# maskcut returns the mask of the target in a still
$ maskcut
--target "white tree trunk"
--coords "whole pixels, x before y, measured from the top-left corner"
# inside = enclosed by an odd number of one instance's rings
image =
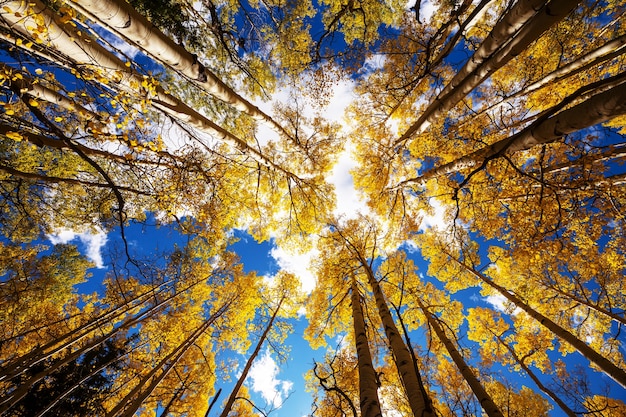
[[[494,72],[506,64],[546,31],[549,27],[558,22],[570,13],[580,1],[576,0],[554,1],[547,5],[543,1],[535,0],[519,1],[499,22],[466,64],[453,78],[430,104],[418,119],[394,144],[398,145],[406,141],[414,134],[423,132],[435,119],[452,108],[476,87]]]
[[[358,361],[359,381],[359,397],[361,417],[382,417],[378,395],[378,390],[376,373],[373,365],[367,337],[364,317],[360,301],[360,297],[356,283],[356,279],[352,277],[351,289],[352,293],[351,297],[354,333]]]
[[[258,120],[265,122],[276,131],[282,135],[289,136],[278,123],[260,109],[238,94],[201,63],[197,60],[197,56],[191,53],[175,42],[153,25],[124,0],[71,0],[77,9],[94,21],[108,28],[113,32],[144,50],[148,55],[194,81],[206,91],[228,104]]]
[[[608,90],[594,95],[590,98],[545,120],[540,119],[517,134],[471,153],[456,160],[434,168],[417,177],[405,180],[398,184],[394,189],[410,184],[422,186],[430,179],[476,167],[491,159],[504,155],[509,155],[519,151],[527,150],[536,145],[550,143],[568,134],[606,121],[612,118],[626,113],[626,81]]]
[[[471,267],[466,265],[455,257],[444,251],[453,261],[505,297],[510,302],[533,318],[559,338],[567,342],[592,363],[596,365],[600,370],[619,384],[626,389],[626,371],[620,368],[588,345],[569,331],[535,310],[514,294],[508,291],[483,274]]]
[[[45,25],[48,31],[45,41],[49,41],[49,47],[59,51],[78,64],[96,66],[105,71],[105,75],[125,86],[139,95],[149,98],[146,92],[139,91],[134,85],[139,86],[144,81],[142,76],[130,68],[120,59],[97,43],[80,34],[60,21],[60,17],[38,0],[33,0],[29,2],[13,1],[4,4],[13,12],[8,13],[6,9],[0,10],[0,16],[10,25],[10,29],[17,31],[28,37],[33,37],[28,28],[38,26],[33,14],[29,13],[30,7],[38,15],[43,17]],[[219,126],[172,95],[165,91],[158,85],[153,93],[152,103],[155,107],[178,120],[188,123],[203,132],[216,137],[255,159],[260,164],[289,174],[247,143]],[[19,11],[19,17],[14,14]]]

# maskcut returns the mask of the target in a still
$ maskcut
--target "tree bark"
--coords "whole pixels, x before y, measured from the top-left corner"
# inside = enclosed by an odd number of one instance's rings
[[[536,145],[550,143],[566,135],[608,120],[612,118],[626,113],[626,82],[622,82],[603,92],[594,95],[578,104],[551,117],[543,119],[541,118],[520,132],[510,137],[501,140],[453,161],[427,171],[418,177],[405,180],[392,188],[396,189],[410,183],[419,186],[424,186],[428,180],[478,166],[498,157],[529,149]],[[603,80],[597,84],[601,86],[610,82]],[[567,97],[573,100],[578,94]]]
[[[168,374],[187,351],[196,341],[229,306],[230,302],[219,309],[207,319],[188,337],[163,359],[139,381],[135,387],[111,410],[106,415],[106,417],[132,417],[158,385]],[[155,376],[160,369],[162,371],[159,375]],[[150,381],[150,385],[146,386]]]
[[[23,356],[14,360],[9,364],[4,364],[0,381],[12,378],[22,373],[30,367],[66,349],[70,348],[75,344],[84,339],[104,324],[111,323],[130,311],[139,307],[145,303],[144,298],[156,296],[159,292],[154,292],[157,289],[174,281],[170,280],[161,284],[157,287],[151,290],[138,295],[132,299],[117,307],[104,313],[82,325],[54,339]],[[181,292],[165,299],[160,303],[149,308],[148,311],[163,304],[168,302]],[[131,302],[138,302],[138,304],[130,305]],[[191,288],[190,286],[182,291]]]
[[[14,390],[5,398],[0,403],[0,416],[19,402],[23,398],[27,395],[32,386],[63,366],[78,358],[85,353],[88,352],[111,338],[120,332],[126,330],[139,323],[148,317],[158,312],[158,307],[162,307],[163,303],[154,306],[129,320],[105,334],[89,341],[88,343],[64,357],[42,371],[31,377],[21,385]],[[51,356],[51,352],[34,361],[35,364]]]
[[[83,117],[87,118],[96,119],[93,121],[98,121],[102,118],[99,114],[83,107],[75,103],[70,99],[57,92],[50,89],[39,83],[35,83],[30,77],[19,70],[0,63],[0,71],[13,74],[18,74],[23,78],[12,77],[10,84],[13,91],[20,96],[27,95],[56,105],[70,112],[76,112]],[[100,126],[102,129],[106,126]]]
[[[416,371],[412,357],[399,332],[392,317],[382,290],[369,265],[360,259],[362,266],[365,270],[376,301],[377,309],[394,358],[394,362],[401,377],[402,383],[414,416],[430,417],[434,415],[428,396],[424,389],[420,375]]]
[[[424,305],[419,298],[416,298],[417,303],[425,316],[430,326],[435,332],[437,336],[444,346],[465,380],[469,385],[476,398],[485,412],[490,417],[504,417],[502,413],[473,372],[460,353],[452,341],[446,335],[437,318],[433,316],[430,312]]]
[[[121,0],[71,0],[80,11],[94,21],[99,23],[143,49],[147,54],[192,80],[206,91],[228,104],[258,120],[265,122],[280,134],[291,139],[284,129],[268,115],[237,93],[197,60],[197,56],[187,51],[183,46],[179,45],[157,28],[125,1]]]
[[[557,82],[580,73],[592,67],[626,53],[626,35],[622,35],[560,67],[536,81],[513,94],[506,97],[500,101],[478,111],[478,114],[483,114],[488,111],[495,112],[513,99],[528,95],[551,83]]]
[[[21,18],[2,10],[0,14],[6,23],[10,24],[10,28],[28,37],[32,37],[27,27],[35,27],[39,25],[28,11],[31,6],[35,13],[43,17],[48,32],[50,47],[59,51],[66,55],[73,61],[80,65],[84,64],[97,66],[106,70],[106,74],[113,80],[120,79],[120,83],[130,90],[147,98],[147,93],[138,92],[137,88],[133,88],[133,84],[140,85],[144,81],[142,76],[128,67],[125,63],[103,47],[97,42],[86,40],[84,34],[78,34],[74,29],[69,27],[62,22],[60,17],[38,0],[29,2],[13,1],[6,3],[5,7],[22,14]],[[275,169],[289,175],[293,174],[274,164],[271,160],[241,139],[222,128],[157,85],[153,92],[152,105],[156,108],[178,120],[188,123],[196,128],[229,144],[244,154],[248,155],[264,166]]]
[[[536,90],[548,84],[579,73],[584,70],[598,64],[618,56],[626,52],[626,33],[608,42],[584,55],[561,67],[556,69],[541,79],[525,87],[520,93],[528,93]],[[517,94],[514,97],[521,95]]]
[[[544,1],[534,0],[520,0],[511,9],[494,27],[488,36],[466,64],[452,79],[430,104],[414,124],[399,138],[394,143],[398,145],[406,141],[414,134],[423,132],[435,119],[452,108],[461,100],[495,71],[503,66],[516,56],[553,25],[560,21],[572,11],[580,1],[576,0],[555,0],[546,5]]]
[[[378,395],[377,376],[372,361],[371,354],[369,349],[365,323],[358,290],[355,277],[352,277],[351,290],[352,311],[355,342],[358,360],[360,408],[362,417],[382,417]]]

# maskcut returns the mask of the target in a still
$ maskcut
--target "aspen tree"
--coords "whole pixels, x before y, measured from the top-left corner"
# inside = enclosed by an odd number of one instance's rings
[[[566,341],[577,350],[591,362],[596,365],[605,373],[625,388],[626,386],[626,373],[621,369],[603,356],[591,348],[585,343],[567,330],[558,325],[553,321],[541,314],[510,292],[470,266],[466,265],[455,257],[451,256],[451,260],[470,272],[484,283],[494,289],[508,300],[528,314],[560,338]]]
[[[365,323],[358,288],[356,284],[356,279],[352,276],[351,283],[351,300],[355,342],[358,360],[359,378],[359,406],[362,416],[367,417],[374,417],[381,416],[380,403],[378,397],[377,377],[372,362],[371,354],[369,349]]]
[[[421,132],[431,124],[433,119],[450,109],[493,72],[503,66],[526,47],[552,25],[562,19],[580,2],[573,0],[568,2],[553,2],[547,5],[539,1],[518,1],[498,23],[465,65],[454,77],[411,127],[398,138],[395,143],[399,144],[404,142],[417,132]]]
[[[495,339],[500,345],[505,347],[506,352],[513,358],[515,364],[521,368],[528,375],[541,391],[554,401],[568,417],[575,417],[576,413],[551,389],[541,381],[539,377],[526,362],[527,358],[532,357],[532,351],[527,354],[518,354],[510,341],[515,339],[505,335],[508,327],[501,318],[495,319],[496,315],[492,310],[480,308],[469,309],[468,322],[471,327],[467,337],[471,340],[481,341],[485,339]],[[488,347],[492,347],[492,344],[482,343],[481,350],[485,351],[485,356],[494,355],[494,351],[487,352]]]
[[[296,288],[296,277],[286,273],[282,273],[275,277],[274,288],[269,288],[265,290],[269,293],[269,299],[264,302],[271,304],[267,306],[270,316],[256,344],[254,349],[248,358],[244,367],[223,407],[220,417],[227,417],[231,411],[242,387],[254,362],[260,353],[264,343],[275,331],[274,325],[276,320],[289,314],[287,310],[292,310],[295,303],[299,300],[298,292]],[[279,336],[273,343],[278,345],[284,342],[284,339]]]
[[[502,412],[495,404],[490,396],[482,385],[478,380],[469,366],[453,343],[445,333],[437,318],[433,316],[419,299],[416,300],[426,318],[428,323],[444,346],[464,378],[470,386],[474,394],[485,412],[489,416],[503,416]]]
[[[93,20],[102,23],[114,32],[121,35],[147,52],[148,54],[194,81],[219,99],[258,120],[265,122],[280,134],[291,139],[287,133],[274,119],[234,91],[200,62],[195,55],[186,50],[151,24],[125,1],[115,0],[100,1],[82,0],[72,1],[79,10]]]
[[[497,142],[454,161],[429,170],[420,176],[402,181],[399,186],[412,183],[423,186],[429,179],[460,171],[464,169],[484,166],[489,161],[507,154],[529,149],[533,146],[548,143],[561,138],[565,135],[608,120],[626,112],[626,84],[619,78],[617,86],[612,86],[610,81],[606,83],[610,89],[593,95],[584,101],[568,109],[547,118],[541,118],[517,134]],[[599,82],[600,89],[605,82]],[[577,98],[578,93],[570,98]]]

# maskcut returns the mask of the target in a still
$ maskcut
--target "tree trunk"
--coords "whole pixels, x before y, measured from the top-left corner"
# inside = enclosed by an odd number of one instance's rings
[[[119,416],[126,417],[132,417],[158,385],[174,367],[182,357],[195,342],[224,311],[228,306],[228,304],[223,306],[203,323],[177,347],[165,357],[137,383],[135,387],[111,410],[106,415],[106,417],[115,417]],[[159,370],[162,370],[158,376],[155,376]]]
[[[450,53],[456,45],[461,37],[476,18],[486,10],[486,6],[493,0],[481,0],[467,18],[460,24],[458,29],[448,41],[448,38],[454,26],[452,22],[458,23],[458,18],[466,9],[466,2],[462,5],[450,16],[450,20],[446,24],[446,29],[440,34],[439,38],[443,45],[436,45],[430,46],[433,51],[439,46],[442,48],[433,59],[421,68],[419,72],[414,78],[416,80],[422,78],[440,64]],[[414,82],[412,88],[404,92],[387,114],[385,120],[387,120],[395,113],[402,103],[409,95],[419,83]],[[432,53],[427,47],[427,57]]]
[[[38,147],[47,147],[62,150],[70,150],[71,148],[64,142],[60,140],[51,138],[40,134],[35,133],[29,130],[24,126],[13,126],[2,123],[0,126],[0,134],[4,135],[11,131],[20,133],[24,139]],[[86,155],[105,158],[120,163],[128,163],[129,161],[121,155],[117,155],[106,151],[90,148],[79,143],[74,144]]]
[[[362,417],[382,417],[377,391],[378,390],[377,377],[372,361],[371,354],[369,349],[365,323],[358,290],[356,283],[356,279],[352,276],[351,292],[352,310],[355,342],[358,360],[360,408]]]
[[[560,295],[568,301],[581,305],[583,305],[594,311],[607,317],[616,322],[617,324],[626,325],[626,317],[616,313],[597,304],[599,301],[595,303],[590,300],[586,295],[584,297],[574,295],[560,288],[556,285],[540,281],[540,284],[547,289],[555,292]]]
[[[413,134],[422,132],[438,117],[452,108],[461,100],[495,71],[503,66],[516,56],[553,25],[560,21],[572,11],[580,1],[576,0],[553,1],[546,5],[544,1],[534,0],[522,0],[517,2],[503,18],[496,24],[488,36],[466,64],[453,78],[431,103],[418,119],[394,144],[398,145],[409,139]]]
[[[194,81],[206,91],[228,104],[258,120],[265,122],[280,134],[291,139],[284,129],[272,118],[237,93],[197,60],[197,57],[175,42],[153,25],[124,0],[72,0],[78,10],[94,21],[99,23],[144,50],[148,55]]]
[[[220,417],[227,417],[235,401],[240,389],[243,384],[254,361],[260,352],[261,348],[271,329],[285,297],[283,296],[280,300],[266,327],[257,343],[254,351],[248,359],[240,377],[238,379],[225,405]]]
[[[78,358],[83,354],[93,349],[102,343],[114,336],[121,331],[128,329],[140,323],[147,318],[152,316],[171,301],[186,290],[204,281],[204,279],[188,285],[184,290],[178,291],[156,304],[132,317],[107,333],[94,339],[89,341],[84,345],[56,362],[46,369],[30,378],[17,388],[8,396],[0,401],[0,414],[11,408],[27,394],[31,386],[44,378],[51,373],[70,362]],[[5,370],[6,379],[10,379],[24,372],[30,367],[52,356],[52,355],[70,347],[90,334],[96,329],[87,329],[82,334],[74,335],[75,331],[67,334],[76,336],[58,345],[57,343],[49,344],[53,349],[48,352],[38,350],[39,354],[35,356],[28,355],[28,362],[21,360],[14,361],[9,370]],[[144,294],[153,295],[151,291]],[[106,323],[97,322],[98,325]]]
[[[83,107],[75,103],[70,99],[57,92],[50,89],[39,83],[32,82],[32,79],[21,71],[10,66],[0,63],[0,71],[12,74],[19,74],[22,78],[12,77],[10,83],[11,89],[19,95],[27,95],[56,105],[71,112],[75,112],[83,117],[93,119],[94,123],[102,118],[99,114]],[[99,127],[106,128],[104,125]]]
[[[121,360],[123,356],[127,355],[127,352],[124,355],[114,358],[108,362],[98,367],[99,368],[92,369],[71,387],[68,388],[65,392],[61,393],[50,403],[46,405],[42,405],[42,409],[38,411],[34,417],[42,417],[55,407],[56,405],[64,399],[82,384],[95,375],[101,372],[114,363]]]
[[[526,365],[523,359],[518,356],[513,347],[504,341],[502,337],[497,335],[490,329],[488,329],[509,352],[514,359],[529,376],[541,391],[542,391],[552,399],[563,411],[568,417],[578,417],[576,413],[570,408],[550,389],[544,385],[530,368],[530,367]]]
[[[150,308],[142,313],[105,334],[96,338],[64,357],[55,362],[50,366],[30,378],[19,386],[0,402],[0,415],[1,415],[16,404],[27,395],[32,386],[63,366],[77,359],[81,356],[113,337],[121,331],[126,330],[139,323],[146,318],[158,312],[158,307],[164,306],[160,304]],[[53,353],[48,353],[33,362],[35,364],[51,356]],[[18,375],[27,369],[26,367],[16,374]]]
[[[410,183],[423,187],[428,180],[478,166],[498,157],[529,149],[536,145],[550,143],[568,134],[606,121],[612,118],[626,113],[626,82],[622,82],[606,91],[596,94],[580,103],[549,118],[538,120],[520,132],[510,137],[501,140],[453,161],[427,171],[418,177],[405,180],[396,185],[394,189]],[[615,82],[614,80],[603,80],[597,83],[598,87]],[[575,94],[567,98],[573,99],[581,94]]]
[[[584,55],[561,67],[556,69],[539,80],[525,87],[521,92],[510,98],[516,97],[524,93],[529,93],[549,84],[579,73],[584,70],[593,66],[611,59],[620,55],[626,52],[626,33],[608,42]]]
[[[593,50],[586,54],[581,56],[546,75],[542,78],[511,95],[504,98],[500,101],[478,111],[478,114],[483,114],[488,111],[493,113],[512,100],[534,92],[551,83],[554,83],[573,76],[582,72],[592,67],[626,53],[626,35],[622,35]]]
[[[130,90],[147,98],[147,93],[139,92],[133,85],[139,86],[144,81],[142,76],[126,66],[124,62],[103,47],[97,42],[86,40],[84,34],[79,34],[73,29],[62,23],[60,17],[38,0],[29,2],[11,1],[4,6],[24,16],[18,17],[13,13],[7,13],[4,9],[0,14],[10,27],[26,36],[30,37],[29,27],[37,27],[38,24],[33,16],[28,14],[28,10],[31,6],[37,15],[42,16],[49,33],[50,47],[63,53],[78,64],[94,65],[107,70],[108,76],[113,80],[120,79],[120,83]],[[264,166],[275,169],[289,175],[293,175],[275,164],[271,160],[241,139],[222,128],[157,85],[153,92],[152,105],[156,108],[176,119],[185,122],[210,135],[214,136],[239,150],[244,154],[248,155]]]
[[[440,324],[438,318],[434,317],[430,312],[423,304],[419,298],[416,298],[417,303],[425,316],[430,326],[435,332],[439,340],[441,341],[465,380],[469,385],[476,398],[485,412],[490,417],[504,417],[500,409],[496,406],[491,397],[486,391],[480,382],[462,356],[452,341],[448,338]]]
[[[12,378],[22,373],[32,366],[66,349],[70,348],[75,344],[89,336],[93,332],[103,325],[112,323],[130,311],[139,307],[145,303],[144,298],[156,295],[155,290],[163,286],[173,282],[173,279],[161,284],[156,288],[138,295],[124,304],[106,312],[76,328],[50,341],[44,345],[13,361],[9,364],[4,365],[0,381]],[[181,292],[165,299],[160,303],[148,308],[148,312],[168,302]],[[130,302],[138,302],[138,304],[130,305]],[[139,315],[145,314],[145,311]]]
[[[618,367],[606,358],[597,352],[573,334],[567,330],[532,308],[519,298],[491,280],[486,276],[475,269],[469,266],[450,254],[444,251],[448,256],[460,266],[468,271],[483,282],[497,291],[509,301],[532,317],[558,337],[564,340],[577,350],[587,359],[624,388],[626,388],[626,371]]]
[[[430,417],[434,415],[428,396],[424,389],[420,375],[416,371],[412,357],[399,332],[392,317],[382,290],[369,265],[361,259],[362,266],[365,270],[376,301],[377,309],[385,331],[398,373],[400,374],[402,383],[414,416]]]

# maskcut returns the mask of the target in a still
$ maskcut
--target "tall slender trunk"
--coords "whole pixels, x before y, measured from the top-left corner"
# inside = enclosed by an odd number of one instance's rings
[[[257,357],[272,327],[276,317],[284,301],[285,297],[284,295],[280,300],[266,327],[263,332],[253,352],[248,359],[240,377],[238,379],[225,405],[220,417],[227,417],[235,401],[240,389],[243,384],[254,361]]]
[[[418,119],[394,144],[398,145],[409,139],[413,134],[422,132],[439,116],[452,108],[490,75],[510,61],[547,30],[566,16],[579,4],[579,0],[556,0],[547,4],[543,1],[537,0],[520,0],[503,17],[494,27],[488,36],[464,66],[453,78],[431,103]]]
[[[56,361],[54,364],[30,378],[0,401],[0,415],[4,412],[12,407],[26,395],[30,389],[30,387],[61,367],[78,358],[83,354],[93,349],[111,338],[120,332],[130,328],[153,316],[168,305],[171,301],[177,297],[186,290],[205,280],[198,280],[190,285],[184,290],[175,293],[131,317],[112,330],[87,342],[87,343],[74,351],[70,354]],[[12,372],[7,374],[7,379],[12,378],[24,372],[30,367],[48,358],[64,349],[69,347],[91,334],[96,329],[90,329],[74,337],[61,345],[52,345],[54,349],[48,352],[43,352],[26,363],[22,361],[18,361],[16,366],[12,366]],[[152,294],[152,291],[145,294]],[[72,336],[73,332],[68,333]]]
[[[142,404],[150,395],[173,368],[188,350],[196,341],[222,313],[224,309],[224,306],[206,320],[190,335],[178,346],[158,363],[151,371],[147,373],[127,395],[111,410],[106,415],[106,417],[115,417],[119,416],[126,417],[132,417]]]
[[[186,384],[192,374],[188,373],[184,380],[181,381],[181,386],[176,389],[174,393],[161,412],[160,417],[168,417],[170,410],[176,401],[180,398],[187,388]]]
[[[32,132],[22,125],[14,126],[2,123],[0,126],[0,134],[5,134],[11,131],[18,131],[22,135],[23,139],[39,147],[48,147],[61,150],[70,150],[71,148],[63,141]],[[87,155],[105,158],[116,162],[128,164],[129,161],[121,155],[119,155],[98,149],[90,148],[82,144],[76,143],[76,145],[81,151]]]
[[[568,417],[579,417],[576,413],[564,403],[562,399],[553,391],[543,384],[537,376],[524,361],[523,359],[518,356],[513,347],[508,344],[502,337],[501,335],[497,335],[490,329],[488,329],[509,352],[513,358],[519,365],[529,376],[541,391],[551,398],[563,411]]]
[[[76,112],[82,116],[92,119],[94,121],[98,121],[102,118],[99,114],[77,104],[75,102],[61,94],[46,87],[39,82],[35,82],[26,74],[20,70],[4,64],[0,63],[0,70],[12,74],[19,74],[19,76],[13,76],[10,83],[11,89],[15,91],[17,95],[27,95],[56,105],[71,112]],[[104,125],[100,127],[106,128]]]
[[[535,310],[515,295],[493,281],[472,267],[467,265],[449,253],[445,252],[453,261],[479,279],[497,291],[517,307],[521,309],[562,340],[564,340],[577,350],[587,359],[624,388],[626,388],[626,371],[620,368],[613,363],[570,332],[542,314]]]
[[[182,46],[178,44],[153,25],[127,2],[123,0],[71,0],[79,11],[142,49],[153,58],[192,80],[206,91],[228,104],[258,120],[263,121],[284,137],[291,138],[283,128],[272,118],[250,102],[238,94],[201,63],[197,60],[197,56],[189,52]]]
[[[38,0],[33,0],[29,2],[11,1],[4,5],[13,12],[9,13],[4,9],[0,10],[0,15],[10,28],[30,37],[29,27],[37,27],[39,24],[29,12],[31,6],[35,13],[43,18],[45,25],[48,30],[50,47],[63,53],[79,65],[84,64],[97,66],[106,69],[111,79],[118,79],[121,84],[130,90],[144,97],[148,97],[147,93],[138,91],[137,87],[144,81],[142,76],[130,68],[120,59],[96,42],[86,39],[84,34],[80,34],[73,28],[63,23],[60,16],[56,15],[53,11]],[[185,122],[206,133],[213,136],[237,149],[244,154],[248,155],[261,164],[269,168],[275,169],[289,176],[296,177],[293,173],[287,171],[277,165],[270,159],[240,138],[227,131],[174,96],[168,93],[161,86],[156,86],[153,92],[154,96],[151,100],[153,106],[172,117],[180,121]],[[21,13],[21,17],[16,17],[15,12]]]
[[[0,415],[17,404],[23,398],[27,395],[32,386],[54,372],[88,352],[111,338],[120,332],[128,329],[139,323],[148,317],[156,314],[163,305],[158,305],[152,307],[146,311],[117,327],[107,333],[92,340],[83,346],[64,357],[42,371],[31,377],[26,381],[15,389],[6,397],[0,401]],[[48,354],[42,359],[38,359],[35,364],[52,355]]]
[[[80,326],[62,335],[35,349],[22,357],[14,359],[11,363],[4,366],[0,381],[12,378],[20,374],[30,367],[64,350],[72,347],[73,345],[86,338],[101,326],[115,321],[133,309],[139,308],[146,300],[144,299],[158,294],[164,290],[154,291],[168,284],[173,283],[172,279],[161,284],[157,287],[142,293],[136,296],[119,306],[103,313]],[[175,294],[162,300],[162,302],[150,307],[149,310],[168,302],[180,293],[180,291]],[[185,289],[185,290],[198,283],[203,281],[199,281]]]
[[[435,332],[439,340],[441,341],[465,380],[469,385],[476,398],[485,412],[490,417],[504,417],[502,413],[473,372],[460,353],[452,341],[446,335],[444,329],[440,326],[438,318],[434,317],[424,305],[419,298],[415,299],[426,318],[430,326]]]
[[[86,323],[81,326],[51,340],[47,343],[35,349],[27,354],[15,359],[4,368],[1,376],[0,381],[13,378],[24,372],[29,368],[57,353],[69,348],[92,333],[99,325],[104,324],[103,320],[113,320],[130,309],[135,307],[124,305],[127,309],[119,311],[120,307],[114,309]],[[116,311],[118,314],[114,316],[109,314]]]
[[[612,118],[626,113],[626,82],[622,81],[623,74],[612,79],[602,80],[596,84],[598,90],[609,84],[610,89],[596,94],[580,103],[549,118],[541,118],[515,135],[508,137],[453,161],[428,170],[418,177],[410,178],[399,183],[392,188],[396,189],[408,184],[416,184],[422,187],[428,180],[478,166],[498,157],[529,149],[536,145],[550,143],[568,134],[606,121]],[[575,94],[569,97],[566,101],[572,100],[581,94]],[[611,86],[617,82],[619,82],[616,86]]]
[[[426,48],[428,58],[437,47],[442,47],[434,58],[427,62],[413,78],[417,80],[423,77],[439,65],[448,56],[469,27],[476,18],[486,10],[486,6],[493,0],[481,0],[463,22],[459,24],[458,30],[450,37],[450,33],[455,28],[453,23],[458,23],[459,18],[469,6],[472,2],[465,2],[450,16],[450,20],[446,23],[444,31],[438,31],[440,41],[435,45],[431,45],[430,48]],[[404,101],[419,84],[418,82],[414,82],[412,87],[408,90],[402,93],[395,104],[389,111],[386,116],[386,121],[395,113]]]
[[[400,375],[402,383],[414,416],[418,416],[429,417],[434,415],[428,396],[425,390],[420,376],[416,371],[412,357],[397,328],[394,321],[381,288],[369,265],[364,259],[360,259],[367,276],[374,295],[379,315],[393,355],[395,364]]]
[[[37,413],[34,417],[42,417],[45,415],[62,401],[82,384],[94,376],[98,374],[116,362],[121,360],[123,356],[127,355],[125,352],[122,356],[116,357],[94,369],[90,369],[89,372],[85,375],[71,387],[67,388],[64,392],[60,393],[53,401],[46,405],[42,405],[42,407]]]
[[[488,111],[492,112],[496,112],[507,103],[516,98],[532,93],[549,84],[554,83],[573,76],[582,72],[592,67],[626,53],[626,35],[622,35],[560,67],[533,83],[495,103],[478,110],[478,114],[483,114]],[[466,124],[462,122],[461,126]]]
[[[583,305],[594,311],[607,317],[619,324],[626,325],[626,317],[622,315],[616,313],[603,307],[602,307],[595,303],[590,301],[585,294],[584,299],[580,296],[575,296],[560,288],[555,285],[550,284],[541,282],[541,285],[548,289],[557,293],[567,300],[567,301],[577,303],[575,304]]]
[[[354,335],[358,361],[360,409],[362,417],[382,417],[378,395],[378,389],[376,372],[373,366],[371,355],[369,348],[364,317],[360,301],[360,297],[357,286],[355,277],[353,275],[351,285],[351,295]]]
[[[561,67],[556,69],[539,80],[527,86],[519,93],[514,96],[514,98],[524,93],[535,91],[542,87],[570,76],[578,74],[588,68],[626,53],[626,34],[611,40],[591,51],[566,64]]]

